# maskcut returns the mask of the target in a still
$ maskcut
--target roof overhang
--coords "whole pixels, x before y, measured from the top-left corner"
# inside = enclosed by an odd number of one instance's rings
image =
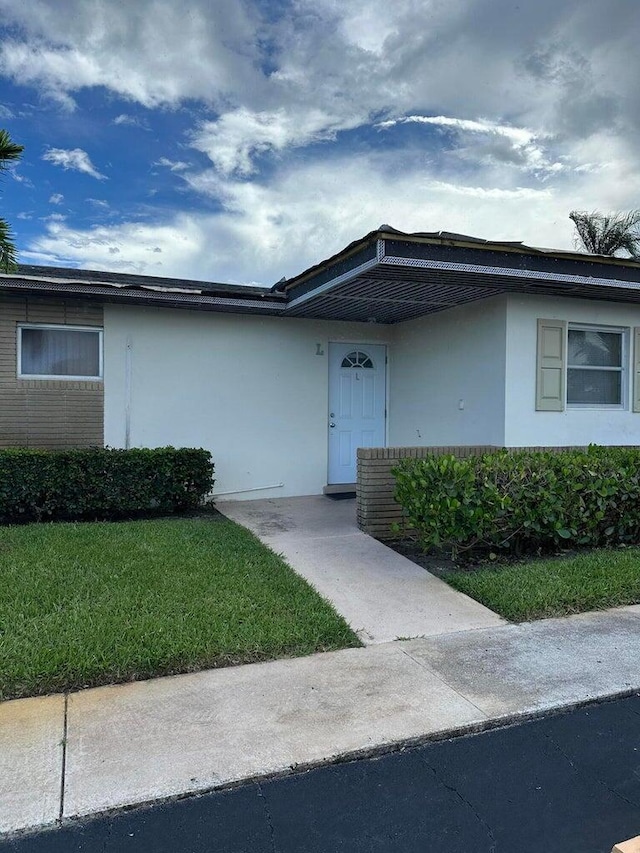
[[[288,296],[286,316],[373,322],[387,324],[400,322],[492,296],[508,293],[526,293],[640,303],[640,264],[630,260],[537,249],[518,243],[491,243],[457,235],[421,235],[405,234],[389,229],[371,233],[339,254],[312,268],[295,279],[279,286]]]

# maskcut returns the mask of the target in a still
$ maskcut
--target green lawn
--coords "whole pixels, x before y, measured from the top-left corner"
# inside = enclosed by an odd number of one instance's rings
[[[24,696],[214,667],[360,645],[357,638],[329,604],[247,530],[220,516],[110,523],[66,523],[0,527],[0,699]]]
[[[506,618],[515,622],[599,609],[640,602],[640,549],[635,547],[622,550],[598,549],[567,558],[536,560],[530,562],[448,574],[443,577],[450,585],[472,597]]]

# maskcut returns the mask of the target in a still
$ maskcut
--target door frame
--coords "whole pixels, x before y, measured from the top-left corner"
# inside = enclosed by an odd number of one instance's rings
[[[389,447],[389,397],[390,369],[389,355],[390,345],[387,340],[361,340],[329,338],[327,342],[326,403],[325,423],[328,424],[330,408],[330,372],[331,368],[330,349],[332,344],[360,347],[373,346],[383,346],[385,353],[384,378],[385,384],[384,407],[384,422],[383,426],[384,438],[384,447]],[[326,481],[329,486],[329,466],[330,462],[329,439],[329,429],[326,433]]]

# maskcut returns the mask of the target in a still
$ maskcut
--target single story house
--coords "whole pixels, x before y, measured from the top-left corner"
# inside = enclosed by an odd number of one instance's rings
[[[196,446],[211,449],[216,465],[216,494],[239,498],[305,495],[354,483],[356,447],[453,445],[550,446],[601,444],[640,445],[640,263],[632,260],[532,248],[516,242],[492,242],[444,232],[407,234],[383,225],[321,263],[269,289],[91,271],[29,266],[0,276],[0,446],[53,448],[104,445],[115,447]]]

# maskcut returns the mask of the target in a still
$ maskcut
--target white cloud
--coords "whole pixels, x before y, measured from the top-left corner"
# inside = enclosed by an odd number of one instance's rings
[[[256,112],[243,108],[228,112],[216,121],[202,123],[193,137],[192,145],[205,153],[222,173],[228,175],[234,173],[249,175],[255,171],[254,156],[269,152],[280,152],[288,148],[301,146],[314,142],[333,139],[337,130],[347,128],[348,122],[342,121],[337,122],[320,110],[312,107],[290,112],[284,109],[268,112]]]
[[[469,198],[501,200],[524,200],[528,199],[539,201],[543,199],[551,199],[553,194],[551,190],[521,187],[510,189],[489,188],[474,186],[469,186],[433,181],[427,186],[430,192],[444,193],[450,195],[464,196]]]
[[[549,158],[545,150],[545,134],[537,133],[526,128],[497,123],[488,119],[472,120],[440,115],[436,116],[412,115],[378,122],[379,129],[388,130],[399,125],[420,124],[442,128],[453,132],[462,137],[484,136],[495,142],[486,145],[472,145],[471,149],[462,148],[460,152],[464,157],[486,162],[496,158],[503,164],[510,163],[538,173],[557,173],[563,171],[565,167],[561,162]],[[502,144],[503,140],[507,142],[507,150]]]
[[[64,223],[55,221],[47,223],[47,234],[36,239],[21,253],[23,257],[37,258],[51,264],[77,266],[122,272],[133,272],[159,275],[186,274],[191,267],[192,259],[208,251],[205,242],[207,235],[192,217],[177,215],[171,223],[159,224],[126,223],[110,226],[98,226],[85,230],[72,227]],[[169,252],[172,261],[166,266],[158,261],[158,249]]]
[[[189,168],[189,164],[183,161],[174,161],[167,158],[163,156],[159,158],[160,159],[153,164],[158,165],[169,169],[173,172],[181,172]]]
[[[49,148],[42,157],[43,160],[50,162],[61,167],[66,170],[72,170],[87,174],[99,180],[107,180],[106,176],[97,171],[86,151],[78,148],[69,150],[56,148]]]
[[[33,188],[34,186],[33,182],[28,178],[17,171],[15,167],[8,169],[11,176],[16,182],[24,185],[29,188]]]
[[[116,116],[113,120],[113,124],[120,126],[129,126],[139,128],[145,130],[150,130],[148,123],[141,119],[132,115],[123,113]]]
[[[385,129],[400,124],[416,123],[421,124],[427,124],[475,133],[493,134],[506,137],[515,144],[521,146],[530,144],[536,137],[534,133],[526,129],[503,125],[487,120],[476,121],[444,116],[433,116],[411,115],[395,119],[386,120],[378,123],[378,127]]]
[[[87,87],[103,86],[120,96],[148,107],[178,104],[184,97],[210,99],[258,76],[251,66],[257,35],[258,19],[244,3],[222,4],[190,3],[188,9],[170,0],[138,0],[134,3],[117,3],[101,0],[88,4],[83,0],[67,0],[63,3],[53,3],[49,0],[23,0],[18,4],[1,0],[0,5],[4,20],[19,25],[21,32],[3,40],[0,46],[0,70],[19,84],[37,86],[68,109],[76,107],[73,94]]]
[[[59,193],[55,193],[51,195],[49,199],[49,203],[58,205],[62,203],[64,199],[64,198],[63,194]]]
[[[110,207],[107,201],[102,199],[91,198],[87,198],[87,201],[91,204],[96,208],[106,210]]]

